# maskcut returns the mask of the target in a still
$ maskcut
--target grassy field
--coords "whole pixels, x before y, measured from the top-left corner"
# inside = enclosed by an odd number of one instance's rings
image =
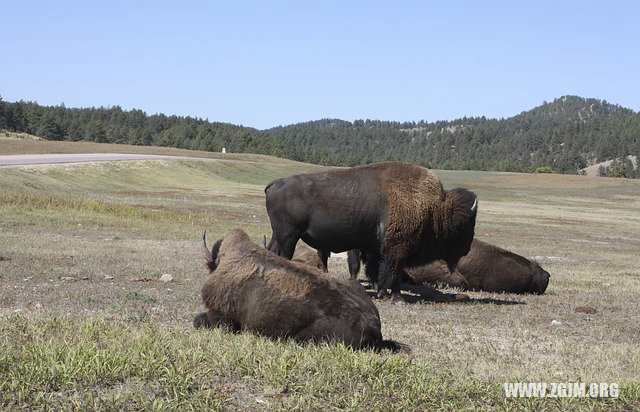
[[[269,157],[237,156],[250,162],[138,161],[0,169],[0,405],[5,409],[82,409],[86,410],[141,409],[241,409],[451,410],[456,409],[555,410],[639,410],[640,404],[640,182],[620,179],[479,172],[437,171],[447,189],[463,185],[479,195],[477,237],[537,260],[552,276],[547,293],[541,297],[474,292],[469,302],[453,302],[445,297],[456,291],[446,289],[404,306],[376,301],[381,313],[384,336],[412,346],[411,354],[356,352],[342,346],[317,346],[273,341],[248,334],[231,334],[224,330],[196,331],[190,326],[194,315],[202,310],[199,292],[207,274],[197,244],[205,227],[211,239],[223,236],[233,227],[243,227],[256,241],[270,230],[264,204],[263,186],[274,178],[322,168]],[[576,382],[615,382],[620,384],[619,399],[504,399],[504,381]],[[0,138],[0,154],[56,152],[113,151],[171,154],[160,148],[139,148],[104,145],[49,142]],[[329,270],[337,277],[347,277],[346,261],[332,257]],[[593,306],[595,315],[576,312],[578,306]],[[165,273],[173,275],[173,282],[163,283],[158,280]]]

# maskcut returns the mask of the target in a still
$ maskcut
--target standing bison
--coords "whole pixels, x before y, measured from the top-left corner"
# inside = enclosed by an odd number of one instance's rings
[[[297,175],[275,180],[266,186],[266,205],[273,233],[268,249],[290,260],[299,239],[322,252],[341,252],[353,249],[363,250],[368,254],[367,276],[379,285],[378,295],[382,296],[390,287],[394,299],[401,300],[400,285],[403,266],[424,264],[441,258],[449,267],[454,268],[460,257],[467,254],[474,234],[477,209],[477,198],[472,192],[459,188],[445,192],[438,177],[428,169],[402,162],[384,162],[350,168],[319,173]]]
[[[397,350],[403,346],[393,342],[382,340],[379,312],[359,282],[338,280],[319,270],[304,264],[288,261],[253,243],[242,229],[235,229],[226,237],[217,241],[210,251],[206,245],[205,234],[202,239],[201,250],[211,274],[202,289],[202,300],[208,311],[198,315],[194,320],[195,327],[224,325],[235,331],[246,330],[274,338],[292,338],[298,341],[337,341],[356,348],[392,349]]]

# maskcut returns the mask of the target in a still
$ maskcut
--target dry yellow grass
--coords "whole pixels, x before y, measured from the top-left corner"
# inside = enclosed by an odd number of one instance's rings
[[[466,303],[413,299],[419,302],[402,306],[378,301],[385,338],[409,344],[413,350],[410,362],[401,356],[381,355],[389,381],[376,374],[379,366],[365,355],[311,349],[286,343],[265,343],[260,338],[214,333],[210,338],[223,347],[220,356],[240,356],[231,348],[263,360],[257,346],[278,361],[266,373],[254,374],[233,368],[266,368],[246,359],[243,367],[225,364],[219,369],[206,369],[206,360],[194,363],[194,374],[208,378],[209,388],[221,389],[214,379],[231,379],[232,408],[277,407],[392,409],[388,396],[397,396],[396,403],[410,409],[488,408],[561,409],[634,409],[640,405],[640,181],[575,176],[438,171],[447,189],[461,185],[477,192],[480,198],[477,237],[529,257],[535,257],[552,275],[547,293],[542,296],[470,293],[471,301]],[[199,290],[206,275],[197,245],[204,227],[212,238],[224,235],[233,227],[242,226],[256,241],[270,229],[264,206],[263,187],[271,178],[319,168],[303,164],[232,165],[215,162],[155,161],[4,169],[0,173],[3,195],[0,199],[0,310],[5,317],[18,311],[45,325],[52,316],[71,316],[69,329],[91,319],[108,320],[126,335],[150,325],[170,332],[172,344],[184,350],[194,344],[182,339],[208,339],[191,331],[190,320],[201,308]],[[547,400],[511,402],[501,398],[503,381],[622,382],[625,399],[605,403],[584,399],[569,401]],[[273,389],[277,368],[284,367],[291,392],[281,393]],[[346,261],[333,257],[329,269],[337,276],[347,276]],[[575,313],[575,307],[588,305],[596,309],[596,314]],[[156,280],[164,273],[173,274],[175,281],[167,285]],[[357,364],[347,373],[334,362]],[[326,373],[311,373],[314,364],[322,364]],[[69,383],[69,393],[79,393],[79,387]],[[155,394],[156,398],[174,400],[179,398]],[[18,326],[5,329],[16,335]],[[124,385],[133,393],[134,383]]]

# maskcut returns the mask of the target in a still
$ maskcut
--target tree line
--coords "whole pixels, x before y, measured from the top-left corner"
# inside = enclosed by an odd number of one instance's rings
[[[491,119],[476,117],[434,122],[396,122],[373,120],[356,120],[352,122],[336,119],[325,119],[262,130],[187,116],[148,115],[139,109],[124,110],[120,107],[67,108],[63,105],[43,106],[33,102],[5,102],[0,99],[0,128],[12,131],[30,133],[48,140],[60,140],[164,146],[219,152],[224,147],[230,152],[268,154],[300,161],[327,165],[348,166],[386,160],[402,160],[432,168],[529,172],[545,167],[560,173],[576,173],[586,165],[617,158],[626,170],[615,164],[617,172],[604,170],[604,174],[638,177],[637,170],[625,160],[628,155],[640,156],[640,113],[600,100],[566,96],[506,119]]]

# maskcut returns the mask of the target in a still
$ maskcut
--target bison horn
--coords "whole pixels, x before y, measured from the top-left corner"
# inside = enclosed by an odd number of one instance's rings
[[[211,263],[213,262],[213,258],[211,252],[207,247],[206,242],[206,228],[203,233],[203,235],[201,243],[201,253],[204,258],[207,262]]]
[[[473,205],[471,207],[471,211],[474,212],[476,211],[477,207],[477,197],[474,201]]]
[[[266,236],[267,235],[263,234],[261,243],[263,248],[267,248]]]

